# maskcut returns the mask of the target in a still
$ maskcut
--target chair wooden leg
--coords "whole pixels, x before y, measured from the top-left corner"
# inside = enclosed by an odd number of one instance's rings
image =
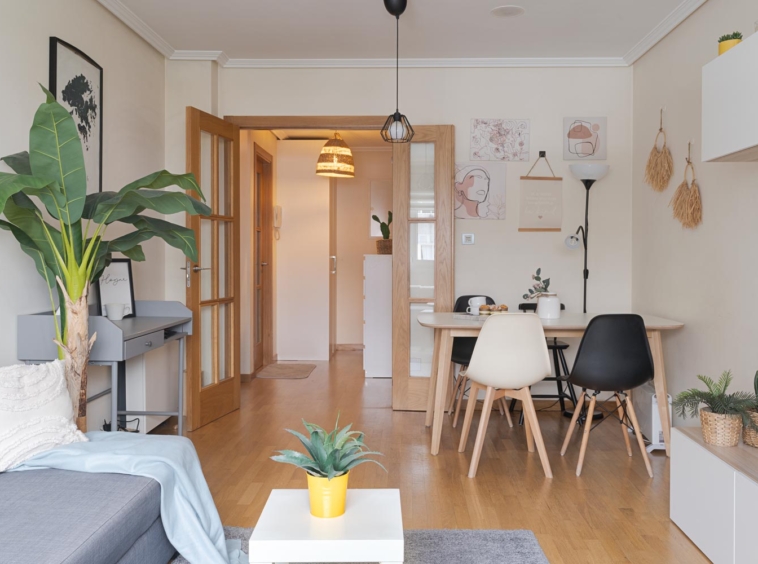
[[[451,413],[451,406],[454,400],[455,390],[457,385],[457,381],[455,377],[455,364],[451,362],[450,365],[449,376],[450,388],[448,391],[448,396],[446,399],[446,407],[443,412]]]
[[[498,401],[497,404],[498,409],[501,416],[504,416],[505,412],[504,411],[503,406],[501,401]]]
[[[452,426],[456,428],[460,412],[461,406],[465,393],[465,388],[467,384],[467,378],[465,374],[463,376],[459,376],[459,379],[461,379],[460,394],[457,399],[456,404],[455,412]],[[470,390],[469,397],[469,403],[471,402],[472,394]],[[474,403],[476,403],[476,396],[474,396]]]
[[[581,412],[581,407],[583,404],[586,392],[582,391],[575,405],[574,409],[574,413],[571,420],[569,427],[560,452],[561,456],[565,455],[568,445],[576,427],[577,422]]]
[[[492,410],[494,397],[494,388],[488,386],[486,389],[484,403],[481,416],[470,467],[468,475],[469,478],[474,478],[477,472],[479,461],[483,447],[489,419]],[[468,416],[468,407],[467,414]]]
[[[621,428],[626,447],[627,452],[629,457],[633,456],[629,437],[628,429],[624,422],[625,417],[625,413],[624,408],[618,394],[613,394],[618,408],[619,413],[619,417],[622,419],[621,424]]]
[[[539,424],[536,411],[528,388],[522,391],[525,393],[524,399],[522,401],[526,414],[526,418],[530,420],[533,435],[546,478],[553,478],[553,476],[549,460]]]
[[[500,399],[501,406],[504,411],[505,415],[510,428],[513,428],[513,423],[509,408],[508,407],[505,396]]]
[[[472,382],[467,403],[459,445],[458,452],[464,452],[467,442],[468,435],[473,417],[476,404],[476,397],[480,388],[476,383]],[[456,422],[460,408],[460,402],[456,409]]]
[[[627,411],[633,427],[641,453],[649,475],[653,479],[653,472],[641,432],[639,430],[639,426],[631,399],[627,394],[626,405]]]
[[[461,373],[464,371],[464,367],[462,367],[457,378],[451,378],[452,386],[452,390],[448,404],[446,410],[450,416],[453,414],[453,410],[460,386],[461,381],[462,377]]]
[[[526,434],[527,446],[529,452],[535,452],[535,446],[533,432],[531,427],[531,423],[528,417],[525,416],[526,412],[525,403],[522,398],[521,404],[522,406],[522,416],[524,423],[525,430]]]
[[[577,466],[576,475],[580,477],[582,469],[592,424],[597,395],[593,395],[591,399],[584,428],[578,464]]]

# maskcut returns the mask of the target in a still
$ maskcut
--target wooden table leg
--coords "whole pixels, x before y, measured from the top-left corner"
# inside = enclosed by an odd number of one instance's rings
[[[649,333],[650,346],[654,362],[654,382],[659,412],[667,456],[670,456],[670,437],[671,421],[669,416],[667,386],[661,335],[660,331],[653,331]]]
[[[442,427],[444,416],[445,401],[447,397],[449,385],[448,381],[450,372],[449,367],[451,361],[452,347],[452,342],[451,331],[448,329],[441,330],[436,383],[432,433],[432,444],[431,451],[432,455],[437,455],[439,451],[441,438]]]
[[[429,427],[432,425],[434,409],[434,402],[437,379],[437,374],[439,362],[440,342],[440,338],[441,330],[435,328],[434,333],[434,346],[432,360],[432,367],[430,375],[429,389],[428,393],[426,413],[425,426]]]

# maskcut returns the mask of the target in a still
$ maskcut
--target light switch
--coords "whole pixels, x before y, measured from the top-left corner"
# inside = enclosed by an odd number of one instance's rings
[[[475,243],[475,235],[473,234],[462,234],[462,244],[465,245],[474,245]]]

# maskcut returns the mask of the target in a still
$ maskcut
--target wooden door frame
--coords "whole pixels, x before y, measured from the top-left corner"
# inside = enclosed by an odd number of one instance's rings
[[[232,314],[234,318],[234,339],[231,345],[233,349],[230,360],[231,364],[229,369],[232,376],[229,380],[214,384],[217,396],[224,386],[232,385],[233,396],[232,401],[239,409],[240,383],[241,374],[240,365],[240,225],[240,163],[241,155],[239,126],[227,122],[223,127],[224,137],[232,139],[236,146],[231,153],[232,164],[230,173],[233,224],[232,235],[232,253],[227,252],[231,273],[233,300]],[[188,337],[186,363],[188,379],[187,394],[187,430],[192,431],[216,419],[203,420],[201,406],[201,395],[191,390],[202,390],[201,371],[195,369],[198,360],[201,335],[200,322],[200,315],[193,315],[193,335]],[[188,105],[186,109],[186,172],[194,172],[198,179],[202,177],[199,170],[193,170],[193,163],[201,164],[201,135],[194,135],[194,131],[207,131],[219,127],[215,120],[223,120]],[[187,304],[200,304],[200,284],[194,282],[186,291]],[[200,217],[186,214],[185,225],[191,228],[199,228]],[[213,158],[219,159],[217,150]]]
[[[265,163],[262,172],[263,191],[261,195],[262,219],[261,260],[266,261],[269,265],[262,270],[262,280],[263,290],[261,299],[263,304],[262,321],[263,332],[262,339],[262,367],[272,363],[273,359],[273,272],[274,265],[273,250],[273,156],[262,148],[258,143],[254,143],[253,166],[253,183],[259,171],[258,165],[259,159]],[[255,335],[254,318],[255,297],[250,302],[253,315],[251,327],[253,335]],[[252,265],[256,266],[255,245],[251,241],[251,254],[253,258]],[[255,194],[250,199],[255,206]],[[254,285],[255,275],[253,271],[252,280]],[[255,228],[253,219],[252,228],[253,233]]]

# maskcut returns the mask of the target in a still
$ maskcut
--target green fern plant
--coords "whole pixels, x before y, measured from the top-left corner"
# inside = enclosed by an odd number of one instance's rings
[[[718,39],[718,43],[731,40],[739,40],[743,39],[743,34],[737,31],[730,34],[727,34],[722,36]]]
[[[715,414],[740,416],[744,425],[758,431],[758,426],[754,423],[749,414],[756,404],[756,395],[748,392],[734,392],[727,395],[726,391],[733,379],[731,371],[725,371],[716,383],[709,376],[697,375],[698,379],[706,385],[707,391],[693,388],[679,393],[673,403],[674,410],[680,417],[698,417],[700,405],[704,404]],[[755,385],[758,386],[758,374],[757,372]]]
[[[271,457],[273,461],[293,465],[304,470],[312,476],[332,479],[346,474],[352,469],[361,464],[369,462],[376,464],[386,471],[385,467],[377,461],[367,457],[371,455],[382,455],[381,453],[369,450],[364,443],[364,433],[357,431],[351,431],[352,424],[348,425],[342,429],[338,429],[339,421],[338,415],[334,430],[328,433],[321,427],[303,420],[303,424],[308,432],[309,438],[295,430],[285,429],[291,434],[298,438],[305,448],[308,455],[292,450],[280,450],[278,455]]]
[[[383,239],[386,240],[390,239],[390,230],[389,226],[391,225],[393,217],[392,217],[392,211],[388,211],[388,220],[386,223],[381,221],[377,215],[372,215],[372,219],[380,224],[380,229],[382,233]]]

